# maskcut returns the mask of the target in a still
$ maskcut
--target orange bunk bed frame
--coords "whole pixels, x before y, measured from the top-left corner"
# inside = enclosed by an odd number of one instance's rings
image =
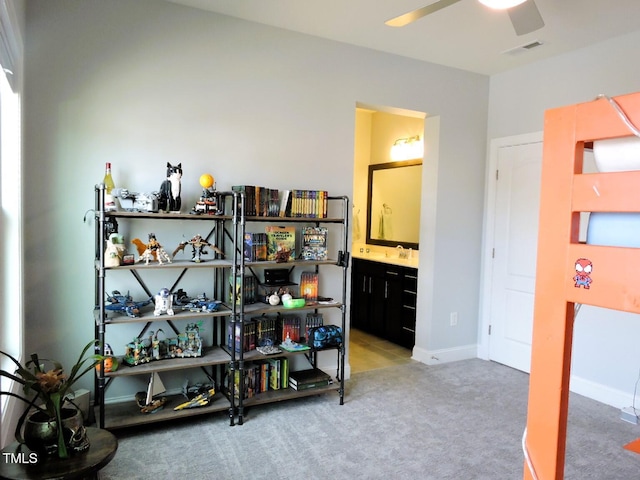
[[[577,305],[586,304],[636,313],[640,313],[640,288],[637,281],[637,273],[640,262],[640,249],[582,244],[578,240],[580,212],[640,212],[640,171],[582,174],[584,151],[596,140],[633,136],[632,130],[626,125],[617,109],[621,109],[633,125],[640,126],[640,92],[611,99],[602,96],[591,102],[549,110],[545,114],[537,268],[527,424],[523,441],[525,453],[524,480],[562,480],[564,471],[573,327]],[[579,285],[576,281],[576,263],[590,264],[592,269]]]

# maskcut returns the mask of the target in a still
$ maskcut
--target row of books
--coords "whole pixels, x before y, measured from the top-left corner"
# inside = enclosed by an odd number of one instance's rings
[[[293,314],[280,314],[273,316],[265,315],[253,318],[249,321],[245,321],[243,335],[241,335],[241,327],[239,323],[235,323],[235,335],[232,335],[232,324],[229,325],[228,338],[228,345],[234,345],[237,352],[242,348],[244,353],[254,350],[258,347],[271,346],[277,346],[289,339],[293,342],[304,343],[308,337],[310,328],[323,325],[322,313],[308,312],[304,320],[300,316]]]
[[[296,226],[266,226],[264,232],[246,232],[244,238],[243,254],[246,261],[254,262],[259,261],[270,261],[283,262],[296,260],[296,243]],[[328,229],[324,227],[305,226],[301,228],[301,258],[305,260],[327,260],[327,245]]]
[[[283,208],[281,205],[281,195],[279,190],[258,186],[238,185],[232,187],[232,191],[243,192],[245,199],[244,203],[246,216],[265,216],[274,217],[285,216],[286,202]]]
[[[244,298],[244,303],[249,304],[256,303],[258,296],[258,280],[252,275],[244,275],[243,277],[237,276],[234,281],[233,273],[229,277],[229,283],[230,287],[229,294],[229,302],[232,303],[235,295],[236,304],[240,304],[241,297],[239,296],[242,294]]]
[[[285,357],[276,357],[245,363],[244,388],[244,399],[251,398],[255,395],[269,391],[276,390],[285,389],[289,387],[289,360]],[[241,389],[240,386],[240,370],[235,370],[235,397],[239,398]]]
[[[233,191],[244,193],[245,216],[283,217],[322,218],[327,218],[328,192],[324,190],[308,190],[304,189],[280,190],[259,186],[237,185],[232,187]]]
[[[276,357],[267,359],[249,362],[245,365],[244,388],[243,400],[265,392],[290,388],[299,391],[323,387],[333,383],[331,376],[318,368],[314,368],[292,372],[289,372],[289,360],[285,357]],[[235,373],[235,395],[238,399],[240,395],[240,373],[238,369]]]
[[[280,216],[304,218],[327,218],[328,196],[328,192],[323,190],[304,190],[296,189],[291,191],[285,190],[282,196],[286,198],[283,202],[288,206],[285,210],[285,214]]]

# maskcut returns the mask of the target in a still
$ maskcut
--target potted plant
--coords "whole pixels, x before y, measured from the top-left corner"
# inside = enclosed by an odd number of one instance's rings
[[[8,391],[0,391],[0,395],[8,395],[19,399],[26,403],[27,407],[17,423],[15,434],[16,440],[20,443],[26,443],[29,448],[44,453],[57,453],[60,458],[67,458],[69,442],[73,441],[76,446],[75,450],[88,448],[86,437],[77,438],[84,433],[81,413],[74,409],[64,408],[65,401],[73,399],[73,386],[80,378],[100,364],[104,358],[99,355],[86,355],[89,348],[95,345],[97,341],[91,341],[83,349],[77,361],[67,375],[59,362],[52,360],[39,358],[38,354],[32,354],[31,359],[22,365],[12,356],[2,350],[0,353],[12,360],[16,367],[14,372],[0,370],[0,375],[21,384],[25,397]],[[40,435],[42,444],[38,439],[27,438]],[[22,429],[25,425],[25,432],[23,438]]]

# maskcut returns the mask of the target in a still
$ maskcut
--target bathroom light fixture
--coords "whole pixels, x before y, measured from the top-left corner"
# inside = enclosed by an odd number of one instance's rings
[[[511,8],[521,4],[527,0],[478,0],[479,2],[488,7],[493,9],[500,10]]]
[[[396,161],[415,159],[424,157],[424,144],[422,138],[418,135],[415,136],[397,139],[392,146],[390,153],[391,160]]]

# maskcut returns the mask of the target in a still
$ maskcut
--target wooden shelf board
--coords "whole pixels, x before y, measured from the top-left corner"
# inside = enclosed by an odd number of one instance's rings
[[[290,222],[299,223],[343,223],[345,219],[336,217],[319,218],[309,217],[279,217],[271,216],[273,217],[265,216],[245,216],[245,222],[267,222],[276,224],[279,222],[292,223]]]
[[[318,303],[308,304],[303,307],[297,308],[286,308],[280,305],[276,306],[272,306],[267,304],[258,302],[253,304],[245,304],[245,308],[244,311],[245,317],[250,317],[254,315],[266,313],[287,312],[292,312],[304,310],[311,310],[329,308],[338,308],[344,305],[340,302],[330,303],[332,304]]]
[[[213,347],[206,350],[202,357],[176,358],[160,360],[154,360],[148,363],[141,364],[134,366],[128,366],[121,361],[117,371],[105,373],[105,377],[115,377],[150,374],[154,372],[163,372],[215,365],[228,364],[230,360],[229,354],[220,347]]]
[[[325,386],[312,388],[299,391],[289,388],[264,392],[243,401],[243,407],[248,407],[263,404],[276,402],[316,395],[325,394],[331,392],[338,392],[339,382],[333,382],[335,383]]]
[[[117,211],[115,212],[105,212],[106,217],[141,219],[145,218],[150,219],[164,219],[187,220],[213,221],[216,220],[231,220],[233,217],[229,215],[212,215],[206,214],[176,213],[150,212]]]
[[[229,412],[230,405],[226,397],[217,392],[212,403],[207,406],[177,411],[172,410],[174,407],[188,400],[182,395],[166,395],[167,401],[164,408],[154,413],[142,414],[134,399],[129,402],[123,402],[105,405],[105,428],[110,430],[177,419],[219,412]],[[95,413],[97,419],[99,416],[99,407],[95,407]]]
[[[244,263],[245,267],[253,267],[253,266],[277,268],[284,268],[296,266],[304,266],[327,265],[337,265],[338,263],[336,259],[318,260],[309,260],[300,259],[284,262],[277,262],[270,260],[247,262]]]
[[[108,312],[105,324],[109,325],[114,324],[119,324],[156,322],[180,320],[188,320],[192,319],[229,316],[233,313],[230,308],[222,304],[217,311],[211,312],[199,312],[182,311],[178,309],[182,307],[177,306],[174,308],[175,312],[173,316],[164,314],[159,316],[153,315],[153,305],[143,307],[140,317],[130,317],[124,314],[117,312]],[[96,317],[96,322],[99,322],[99,311],[96,309],[94,313]]]
[[[148,265],[143,262],[130,265],[123,265],[115,267],[105,267],[105,270],[109,270],[113,271],[118,270],[135,270],[158,269],[198,269],[229,268],[233,265],[231,261],[223,259],[208,259],[201,262],[193,262],[189,260],[175,260],[170,263],[166,262],[159,265],[157,261],[150,261]],[[95,260],[95,268],[99,270],[100,266],[99,261]]]

